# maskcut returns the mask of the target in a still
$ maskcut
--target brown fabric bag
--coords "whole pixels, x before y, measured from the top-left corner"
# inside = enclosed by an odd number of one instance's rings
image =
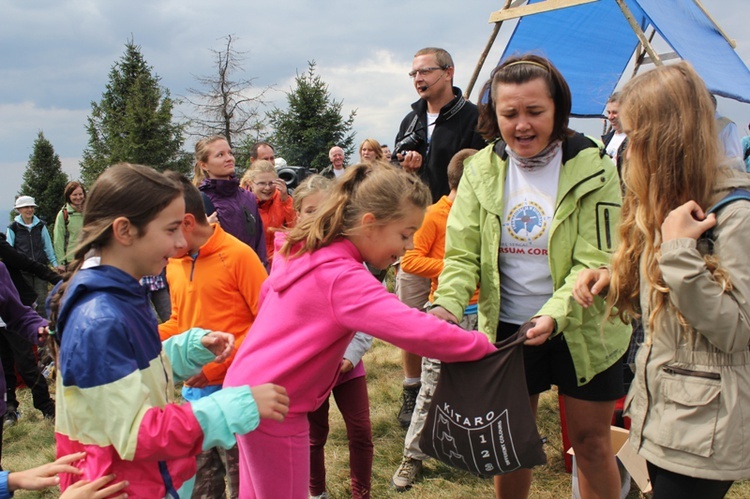
[[[485,476],[500,475],[523,468],[529,468],[546,463],[546,456],[532,413],[529,395],[526,387],[522,346],[531,323],[525,323],[514,336],[495,344],[499,350],[478,361],[442,364],[438,382],[420,439],[420,447],[423,452],[451,466]]]

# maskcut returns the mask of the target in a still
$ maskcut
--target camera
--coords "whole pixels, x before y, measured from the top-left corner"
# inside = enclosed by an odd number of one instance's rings
[[[399,161],[398,155],[408,151],[416,150],[421,146],[424,140],[415,130],[404,136],[401,140],[397,142],[392,153],[391,161]]]
[[[291,195],[293,191],[305,178],[314,173],[312,170],[302,166],[284,166],[282,167],[277,167],[276,170],[279,177],[281,179],[285,182],[288,191]]]

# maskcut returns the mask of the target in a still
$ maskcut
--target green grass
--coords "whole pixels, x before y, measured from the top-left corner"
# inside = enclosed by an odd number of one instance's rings
[[[434,460],[426,461],[423,477],[410,492],[398,493],[389,488],[390,479],[400,461],[405,433],[396,420],[396,414],[400,406],[402,372],[400,351],[394,347],[376,340],[371,351],[365,355],[375,450],[372,485],[372,498],[427,499],[467,499],[488,498],[494,496],[492,481],[453,469]],[[32,408],[28,389],[19,392],[22,417],[18,424],[5,430],[2,463],[5,469],[22,469],[39,465],[54,459],[53,425],[42,418],[40,413]],[[540,398],[539,419],[540,434],[547,437],[546,450],[549,464],[536,468],[530,496],[535,499],[571,498],[571,479],[564,466],[556,393],[552,390]],[[344,424],[332,398],[331,421],[331,432],[326,450],[328,492],[333,499],[351,498],[349,491],[348,449]],[[750,498],[750,481],[734,484],[727,497],[733,499]],[[53,498],[59,496],[56,491],[40,492],[17,492],[15,498]],[[633,483],[628,499],[643,497]]]

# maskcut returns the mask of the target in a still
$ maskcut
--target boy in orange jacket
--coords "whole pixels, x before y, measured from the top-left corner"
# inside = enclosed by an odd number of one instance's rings
[[[181,228],[187,244],[186,253],[170,258],[166,271],[171,295],[172,311],[170,319],[158,326],[162,341],[195,326],[234,334],[236,352],[257,315],[261,285],[268,275],[265,268],[253,249],[222,229],[219,224],[209,224],[200,193],[187,179],[178,174],[169,174],[183,186],[186,211]],[[202,497],[225,497],[224,474],[228,477],[230,497],[238,497],[239,479],[237,447],[227,450],[213,448],[198,455],[194,493]],[[234,353],[222,364],[208,363],[200,373],[187,380],[183,388],[183,397],[187,400],[196,400],[221,389],[225,374],[234,357]]]

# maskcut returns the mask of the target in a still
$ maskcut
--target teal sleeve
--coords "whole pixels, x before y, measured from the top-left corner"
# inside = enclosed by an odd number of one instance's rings
[[[235,434],[245,434],[257,428],[260,418],[256,403],[248,386],[227,387],[207,397],[191,402],[191,408],[203,431],[204,436],[203,445],[203,451],[214,447],[229,448],[236,444]]]
[[[194,375],[199,373],[203,366],[209,362],[213,361],[215,357],[213,353],[201,344],[201,338],[211,331],[200,328],[192,328],[181,334],[175,335],[169,338],[162,343],[165,352],[171,363],[175,380],[184,380]]]

